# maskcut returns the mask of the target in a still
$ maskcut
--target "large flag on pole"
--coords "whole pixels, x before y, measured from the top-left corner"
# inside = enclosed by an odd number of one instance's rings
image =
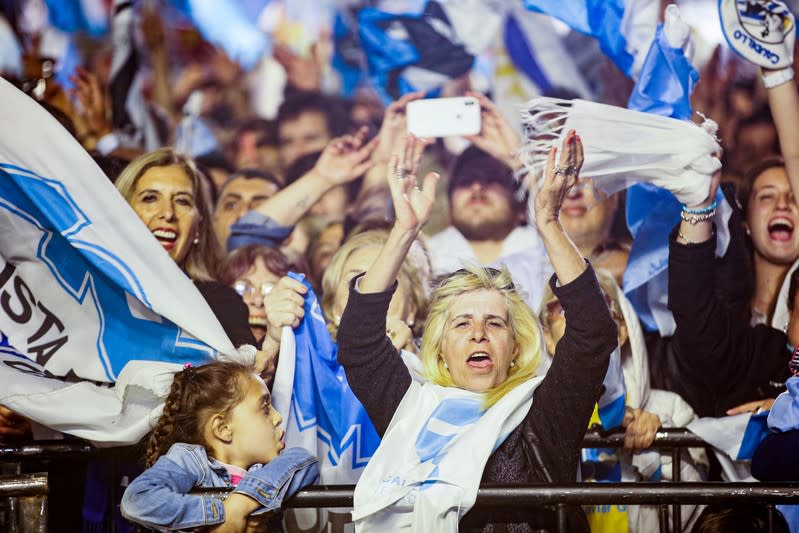
[[[146,433],[148,420],[131,420],[127,408],[154,411],[164,390],[163,375],[183,363],[201,364],[225,354],[236,358],[238,354],[200,293],[162,248],[87,153],[41,106],[4,80],[0,81],[0,164],[0,331],[5,336],[0,358],[0,403],[42,424],[99,442],[135,442]],[[118,387],[111,395],[107,389],[116,382]],[[92,418],[100,410],[105,414],[99,419]]]

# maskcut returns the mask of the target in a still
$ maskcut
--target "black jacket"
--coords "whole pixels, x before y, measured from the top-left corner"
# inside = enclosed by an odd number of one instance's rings
[[[616,328],[592,270],[589,266],[576,280],[562,287],[555,287],[554,276],[550,283],[568,317],[566,331],[557,346],[557,354],[544,380],[535,391],[532,407],[524,420],[489,458],[484,470],[482,483],[563,483],[576,481],[582,441],[608,366],[610,354],[617,344]],[[383,435],[411,382],[411,376],[385,333],[385,317],[394,288],[382,293],[363,294],[351,289],[348,303],[338,329],[339,361],[345,368],[349,384],[366,409],[379,434]],[[515,512],[473,509],[461,520],[461,530],[496,531],[533,531],[537,529],[554,529],[554,513],[543,509],[533,509]],[[588,525],[582,509],[570,509],[570,531],[588,531]]]

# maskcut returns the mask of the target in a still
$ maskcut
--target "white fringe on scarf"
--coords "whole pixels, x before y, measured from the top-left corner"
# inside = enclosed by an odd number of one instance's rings
[[[527,108],[522,114],[522,123],[527,140],[520,152],[521,159],[529,173],[527,179],[542,180],[549,150],[553,146],[560,147],[569,130],[574,129],[581,138],[584,149],[584,163],[579,177],[592,179],[598,190],[609,195],[638,182],[648,182],[672,191],[684,203],[690,205],[699,204],[707,197],[711,175],[722,166],[715,154],[720,148],[715,136],[718,126],[714,121],[706,118],[701,126],[690,122],[577,99],[571,101],[539,96],[527,103]]]

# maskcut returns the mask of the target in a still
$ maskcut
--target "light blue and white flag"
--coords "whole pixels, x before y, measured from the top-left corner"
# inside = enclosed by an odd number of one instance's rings
[[[271,55],[271,39],[257,26],[257,19],[249,15],[258,8],[253,1],[243,5],[239,2],[211,0],[170,0],[171,4],[190,17],[204,38],[213,44],[224,49],[228,56],[248,71],[257,65],[263,57]],[[261,5],[267,5],[265,0]]]
[[[672,315],[668,308],[668,236],[680,219],[681,205],[671,192],[651,184],[643,183],[629,187],[626,199],[626,221],[634,240],[624,277],[624,290],[646,330],[657,331],[664,336],[672,335],[676,326]],[[687,27],[679,18],[679,12],[675,5],[666,10],[666,23],[658,28],[628,103],[629,109],[685,120],[692,119],[690,96],[699,78],[685,51],[689,46]],[[724,255],[729,241],[728,223],[732,210],[719,189],[717,196],[718,207],[717,224],[717,255]]]
[[[109,15],[107,3],[102,0],[45,0],[48,9],[50,22],[56,28],[67,33],[86,32],[94,36],[102,36],[107,32]]]
[[[473,505],[485,465],[490,455],[522,421],[531,408],[534,391],[544,378],[537,376],[519,385],[485,411],[484,395],[452,387],[444,387],[430,383],[413,382],[400,403],[377,451],[358,482],[354,495],[353,519],[358,533],[393,531],[411,531],[415,533],[434,531],[457,531],[459,521]]]
[[[626,76],[635,78],[643,62],[643,58],[653,38],[659,15],[660,1],[654,0],[522,0],[527,9],[552,16],[567,24],[570,28],[597,39],[601,49]]]
[[[285,327],[282,335],[279,360],[272,391],[273,405],[283,415],[286,432],[286,445],[302,447],[316,454],[320,462],[321,482],[328,484],[351,484],[356,482],[379,446],[380,439],[368,415],[348,384],[344,369],[337,361],[337,346],[330,337],[319,303],[309,284],[302,276],[291,273],[290,276],[303,282],[308,289],[304,305],[305,315],[298,327],[293,330]]]
[[[454,26],[442,4],[435,1],[428,1],[422,13],[397,14],[369,7],[361,9],[358,15],[360,44],[366,57],[371,82],[383,100],[388,103],[406,93],[421,90],[431,92],[437,90],[448,81],[468,73],[474,64],[474,56],[459,39]]]
[[[700,418],[688,424],[687,429],[701,438],[713,447],[721,465],[725,476],[728,481],[754,481],[751,475],[750,462],[756,449],[768,433],[767,419],[770,412],[759,413],[744,413],[737,415],[718,418]]]
[[[126,409],[135,407],[157,414],[162,375],[184,363],[201,364],[226,354],[237,359],[237,353],[200,293],[164,250],[82,147],[40,105],[0,78],[0,136],[0,331],[6,336],[0,364],[0,403],[42,424],[98,442],[119,444],[136,442],[147,432],[148,416],[133,420]],[[133,370],[131,362],[147,361]],[[137,385],[134,393],[127,385]]]

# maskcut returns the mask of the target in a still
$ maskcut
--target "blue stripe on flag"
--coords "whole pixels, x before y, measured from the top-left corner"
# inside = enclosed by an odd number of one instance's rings
[[[504,44],[510,58],[516,67],[520,70],[544,93],[552,89],[552,85],[530,49],[530,46],[517,20],[513,15],[509,15],[506,20],[504,36],[505,43]]]
[[[680,219],[681,206],[670,191],[647,184],[636,184],[627,189],[626,208],[626,221],[634,239],[624,277],[624,291],[645,328],[650,331],[657,331],[664,320],[656,320],[656,315],[669,318],[668,322],[674,323],[666,306],[665,294],[658,294],[667,288],[668,236]],[[686,120],[691,118],[690,95],[700,76],[687,59],[682,49],[671,48],[663,32],[663,26],[659,25],[628,103],[630,109]],[[664,335],[673,333],[669,331],[660,331]]]
[[[741,444],[736,460],[751,460],[757,448],[769,432],[767,422],[769,411],[753,414],[750,418],[747,425],[742,439]]]
[[[295,372],[292,396],[292,405],[298,427],[303,431],[317,426],[317,438],[329,447],[328,457],[332,465],[344,468],[339,462],[341,456],[348,448],[353,447],[352,469],[364,467],[379,445],[380,439],[368,415],[348,384],[344,368],[337,361],[337,346],[331,339],[315,294],[304,276],[289,272],[291,277],[303,283],[308,289],[304,304],[305,316],[295,330],[296,352]]]
[[[611,59],[621,71],[630,77],[634,61],[634,57],[627,51],[627,40],[620,30],[625,12],[625,6],[623,0],[524,0],[524,5],[526,9],[548,15],[557,18],[573,29],[591,37],[596,38],[602,51]]]

